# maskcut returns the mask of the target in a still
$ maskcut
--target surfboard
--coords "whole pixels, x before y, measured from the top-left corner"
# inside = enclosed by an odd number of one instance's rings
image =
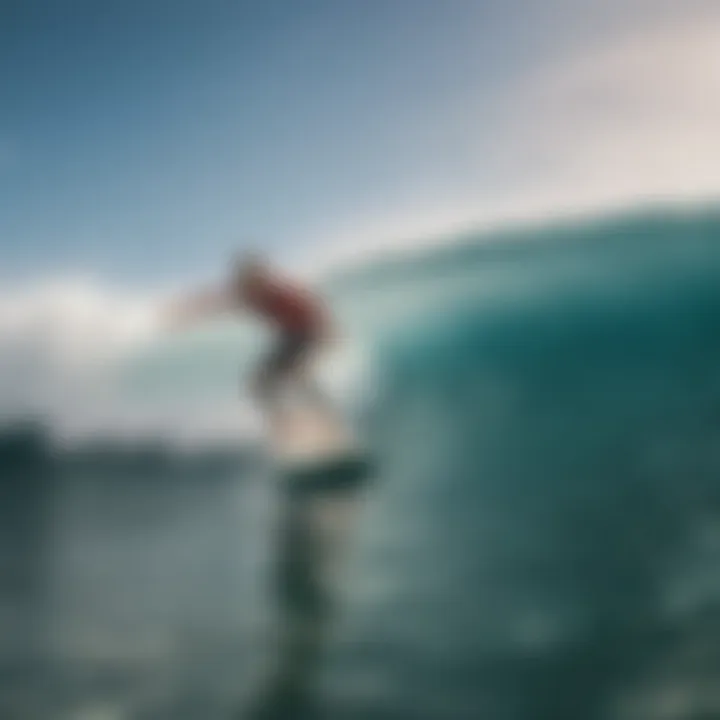
[[[279,466],[290,468],[311,464],[327,459],[350,455],[359,452],[359,442],[348,421],[338,412],[330,412],[302,404],[285,410],[288,421],[288,428],[281,432],[271,433],[270,442],[271,454]]]
[[[270,456],[277,475],[293,490],[316,490],[348,487],[368,476],[371,468],[370,455],[350,421],[337,408],[317,407],[313,402],[291,401],[284,407],[285,422],[282,430],[270,428],[268,441]]]

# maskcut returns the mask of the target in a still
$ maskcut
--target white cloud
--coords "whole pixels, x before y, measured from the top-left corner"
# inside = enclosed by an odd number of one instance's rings
[[[529,81],[517,100],[521,121],[514,123],[515,145],[534,159],[541,158],[547,178],[568,203],[632,199],[644,196],[692,196],[715,193],[720,189],[720,138],[716,130],[720,121],[720,13],[716,13],[712,23],[708,18],[668,23],[617,42],[561,66],[543,69]]]
[[[24,287],[6,290],[0,293],[0,339],[4,341],[23,338],[43,342],[45,351],[59,362],[69,367],[95,363],[142,339],[152,332],[154,321],[154,304],[151,298],[139,298],[126,293],[105,288],[98,282],[80,278],[64,278],[50,281],[40,281]]]
[[[24,287],[4,290],[0,295],[0,400],[6,417],[21,414],[39,414],[63,422],[97,425],[118,410],[112,406],[112,375],[125,354],[150,337],[153,331],[155,305],[151,298],[142,298],[104,288],[98,283],[85,279],[68,279],[40,282]]]

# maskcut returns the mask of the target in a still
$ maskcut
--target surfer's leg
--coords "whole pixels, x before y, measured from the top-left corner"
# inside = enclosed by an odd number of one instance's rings
[[[284,382],[290,379],[295,380],[312,341],[301,334],[288,334],[282,336],[275,349],[267,359],[262,370],[260,386],[263,394],[267,397],[276,396],[279,386]]]
[[[300,332],[289,334],[282,339],[277,352],[274,356],[271,364],[278,383],[288,381],[301,392],[305,399],[319,409],[329,411],[333,409],[331,401],[315,378],[313,371],[313,357],[321,347],[322,339],[312,333]]]
[[[324,413],[332,414],[335,413],[336,409],[332,401],[323,390],[311,372],[303,368],[299,375],[298,383],[304,395],[314,407]]]
[[[289,425],[290,419],[286,418],[282,408],[283,404],[279,395],[280,386],[283,382],[291,381],[314,407],[332,418],[336,417],[336,409],[315,379],[312,370],[312,356],[319,346],[319,340],[311,335],[302,333],[282,335],[277,344],[262,363],[253,383],[253,394],[277,432],[282,433]]]
[[[327,415],[332,419],[337,417],[338,410],[331,396],[326,392],[318,381],[314,369],[314,359],[317,353],[321,350],[322,342],[320,338],[311,337],[306,339],[301,352],[297,360],[295,371],[295,380],[303,395],[314,408]]]
[[[304,337],[292,334],[283,334],[268,355],[261,363],[251,383],[251,393],[268,417],[276,432],[282,433],[288,424],[282,401],[280,397],[280,387],[294,372],[307,342]]]

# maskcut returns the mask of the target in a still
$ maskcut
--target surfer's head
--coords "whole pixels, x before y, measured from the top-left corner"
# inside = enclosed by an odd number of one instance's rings
[[[243,288],[263,280],[269,276],[269,265],[266,259],[258,253],[254,252],[249,252],[241,254],[235,261],[234,270],[235,278],[239,286]]]

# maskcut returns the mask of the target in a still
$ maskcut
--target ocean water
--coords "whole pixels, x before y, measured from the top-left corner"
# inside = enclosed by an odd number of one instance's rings
[[[380,464],[355,524],[339,597],[341,610],[323,663],[319,698],[326,717],[441,720],[710,720],[720,713],[720,211],[709,208],[674,212],[645,211],[453,238],[423,253],[331,278],[323,288],[357,343],[344,362],[370,356],[372,383],[356,367],[339,384]],[[11,640],[2,651],[2,718],[210,720],[232,717],[264,657],[274,612],[265,587],[272,564],[278,494],[253,455],[190,457],[168,449],[99,447],[81,457],[47,447],[35,429],[0,446],[5,513],[2,624]],[[148,402],[192,392],[207,406],[238,387],[237,367],[252,360],[256,339],[219,331],[182,346],[166,347],[145,362],[131,380]]]

